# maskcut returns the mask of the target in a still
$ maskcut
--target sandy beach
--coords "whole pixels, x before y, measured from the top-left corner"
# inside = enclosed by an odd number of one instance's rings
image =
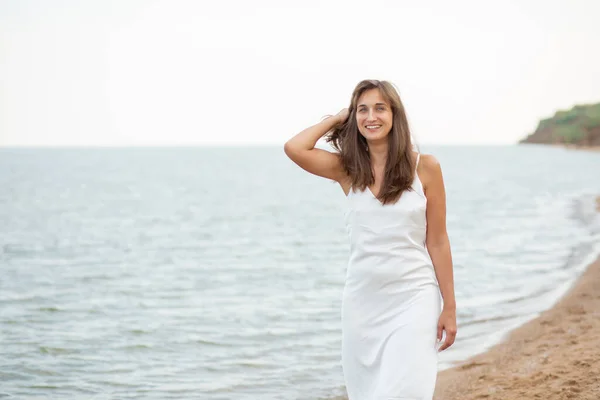
[[[440,373],[434,399],[438,400],[501,399],[543,399],[547,400],[570,399],[600,400],[600,259],[591,265],[568,294],[552,308],[533,320],[512,332],[504,342],[458,366]]]
[[[566,294],[550,309],[543,312],[539,316],[509,333],[505,339],[490,349],[438,374],[434,400],[478,400],[485,399],[522,400],[533,399],[556,400],[563,399],[600,400],[600,257],[590,265]],[[600,214],[600,196],[596,200],[596,209]]]
[[[486,352],[472,358],[456,367],[440,372],[434,400],[506,399],[543,399],[548,400],[569,399],[600,400],[600,258],[591,264],[565,296],[550,309],[542,313],[539,317],[512,331],[505,340]],[[597,207],[600,212],[600,198],[597,198]]]

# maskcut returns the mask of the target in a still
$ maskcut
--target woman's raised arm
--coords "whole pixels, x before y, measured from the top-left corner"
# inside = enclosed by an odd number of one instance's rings
[[[322,121],[302,131],[287,141],[284,146],[284,150],[287,156],[296,164],[306,171],[315,175],[341,182],[345,176],[345,173],[339,155],[325,150],[315,148],[317,141],[337,125],[344,122],[348,116],[348,110],[344,109],[336,115],[329,117]]]

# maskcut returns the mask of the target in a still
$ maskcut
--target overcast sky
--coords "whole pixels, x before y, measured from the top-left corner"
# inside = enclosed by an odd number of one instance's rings
[[[134,145],[281,144],[297,132],[348,105],[353,88],[361,79],[387,79],[399,87],[416,140],[422,144],[511,144],[534,130],[539,120],[576,104],[600,102],[600,0],[545,0],[319,1],[222,0],[218,1],[52,0],[0,0],[0,145]]]

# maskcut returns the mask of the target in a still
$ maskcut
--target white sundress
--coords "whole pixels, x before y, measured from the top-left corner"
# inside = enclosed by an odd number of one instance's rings
[[[404,192],[396,203],[383,205],[368,188],[362,192],[350,190],[347,197],[346,226],[350,242],[350,251],[342,302],[342,364],[346,389],[350,400],[432,400],[437,374],[437,348],[436,344],[437,324],[441,309],[441,297],[432,262],[425,244],[427,223],[426,218],[426,199],[421,182],[415,170],[415,178],[412,185],[413,190]]]

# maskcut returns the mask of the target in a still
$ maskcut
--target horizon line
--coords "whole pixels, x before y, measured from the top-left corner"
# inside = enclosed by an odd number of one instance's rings
[[[28,148],[35,149],[80,149],[84,148],[88,149],[97,148],[165,148],[226,148],[253,147],[283,147],[284,143],[205,143],[199,144],[194,144],[84,144],[31,144],[33,145],[20,144],[0,145],[0,149],[24,149]],[[520,145],[524,143],[515,142],[517,143],[416,143],[420,146],[469,147],[467,146],[478,147],[506,147]]]

